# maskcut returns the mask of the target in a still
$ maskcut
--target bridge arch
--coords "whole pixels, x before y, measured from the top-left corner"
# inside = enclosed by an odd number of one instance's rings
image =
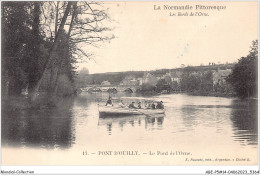
[[[117,93],[119,91],[115,88],[110,88],[106,91],[109,93]]]
[[[131,93],[133,93],[133,90],[130,88],[128,88],[124,90],[124,92]]]

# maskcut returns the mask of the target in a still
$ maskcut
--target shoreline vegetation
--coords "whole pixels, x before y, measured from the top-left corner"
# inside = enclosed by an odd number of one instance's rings
[[[181,91],[177,92],[171,91],[173,92],[164,93],[153,91],[145,91],[143,92],[137,92],[137,94],[145,96],[147,95],[148,96],[154,95],[167,94],[184,94],[192,96],[204,96],[219,97],[236,98],[236,97],[238,98],[234,93],[230,93],[214,92],[203,92],[199,91],[187,92],[183,91],[183,92]],[[251,99],[255,97],[250,97],[246,99]]]

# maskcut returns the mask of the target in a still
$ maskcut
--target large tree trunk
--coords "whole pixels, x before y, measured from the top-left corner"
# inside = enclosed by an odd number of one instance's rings
[[[55,82],[57,75],[58,69],[57,65],[53,65],[51,69],[50,78],[48,92],[52,92],[55,86]]]
[[[64,61],[62,57],[61,59],[63,60],[61,60],[59,65],[58,67],[58,71],[54,73],[56,73],[56,78],[54,86],[53,94],[55,95],[57,94],[58,86],[58,81],[59,77],[62,67]],[[73,2],[73,11],[71,19],[70,26],[68,32],[68,40],[69,42],[69,38],[72,30],[73,24],[74,19],[76,15],[77,6],[77,2]]]
[[[33,91],[30,95],[30,100],[34,102],[38,94],[39,89],[44,77],[47,72],[47,68],[49,64],[49,63],[53,56],[57,48],[59,36],[64,28],[65,23],[66,21],[73,2],[69,1],[66,8],[65,12],[60,25],[52,47],[48,58],[47,59],[44,65],[44,67],[39,79]]]
[[[32,92],[39,78],[39,60],[41,56],[40,46],[41,42],[40,31],[40,17],[41,13],[40,6],[41,5],[39,1],[38,3],[37,1],[33,3],[34,5],[33,14],[32,33],[32,37],[33,37],[31,41],[28,45],[28,51],[27,49],[28,54],[27,59],[27,64],[29,65],[27,70],[28,76],[28,88],[29,92]]]
[[[57,35],[58,25],[58,17],[59,9],[58,11],[59,7],[59,1],[57,1],[56,12],[55,25],[55,37]]]
[[[60,73],[62,68],[63,62],[63,60],[61,60],[61,62],[59,66],[58,67],[57,73],[54,86],[53,94],[56,95],[57,93],[58,87],[59,75],[62,73]]]
[[[73,22],[77,12],[77,2],[74,2],[73,7],[73,11],[71,20],[69,29],[68,34],[68,36],[69,38],[72,30],[73,24]]]

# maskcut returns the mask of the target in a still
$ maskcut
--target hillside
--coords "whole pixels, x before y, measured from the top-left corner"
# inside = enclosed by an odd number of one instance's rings
[[[114,85],[118,85],[126,76],[131,75],[137,78],[143,77],[144,73],[148,71],[127,71],[125,72],[113,72],[103,73],[91,74],[87,75],[84,79],[84,84],[101,84],[102,82],[107,80],[108,81],[112,84]],[[210,71],[214,71],[218,69],[222,70],[227,69],[232,69],[234,65],[234,63],[232,64],[221,64],[217,65],[199,66],[193,66],[181,68],[169,69],[161,69],[149,71],[148,72],[156,76],[156,77],[160,77],[170,72],[182,72],[184,69],[191,68],[196,72],[207,71],[212,70]]]

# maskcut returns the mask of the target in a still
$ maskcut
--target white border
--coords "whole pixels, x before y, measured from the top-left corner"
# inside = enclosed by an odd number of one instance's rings
[[[34,171],[34,174],[91,174],[205,174],[206,170],[211,170],[226,171],[225,175],[226,174],[234,174],[229,172],[236,170],[237,171],[242,171],[246,170],[248,173],[252,170],[258,171],[260,166],[2,166],[1,170],[8,171],[14,171],[14,172],[23,170],[24,171]]]
[[[247,170],[248,173],[251,170],[259,171],[259,143],[258,145],[258,165],[254,166],[2,166],[2,156],[0,151],[0,171],[10,171],[12,175],[13,174],[21,174],[21,170],[26,171],[34,171],[34,174],[204,174],[208,170],[226,170],[226,174],[230,174],[228,170]],[[225,2],[225,0],[196,0],[198,1],[190,0],[185,1],[191,2],[206,1],[221,2]],[[259,0],[257,0],[258,6],[258,46],[259,44],[259,13],[260,5]],[[127,0],[130,1],[145,1],[149,2],[150,1],[155,2],[159,0]],[[246,0],[229,0],[227,1],[234,2],[245,2]],[[260,74],[258,70],[258,85],[260,81]],[[259,127],[260,123],[258,119],[258,139],[259,137]],[[256,0],[247,0],[247,1],[255,2]],[[125,1],[123,0],[111,0],[114,1]],[[184,0],[174,0],[180,2]],[[258,62],[258,68],[260,65],[259,61]],[[258,112],[260,108],[258,104]],[[0,122],[0,130],[1,128],[1,120]],[[15,0],[18,1],[25,1],[23,0]],[[258,91],[259,93],[259,85],[258,87]],[[258,100],[260,95],[258,94]],[[110,1],[108,0],[102,0],[105,1]],[[258,61],[259,57],[258,55]],[[1,72],[1,66],[0,69]],[[17,172],[13,173],[12,172]]]

